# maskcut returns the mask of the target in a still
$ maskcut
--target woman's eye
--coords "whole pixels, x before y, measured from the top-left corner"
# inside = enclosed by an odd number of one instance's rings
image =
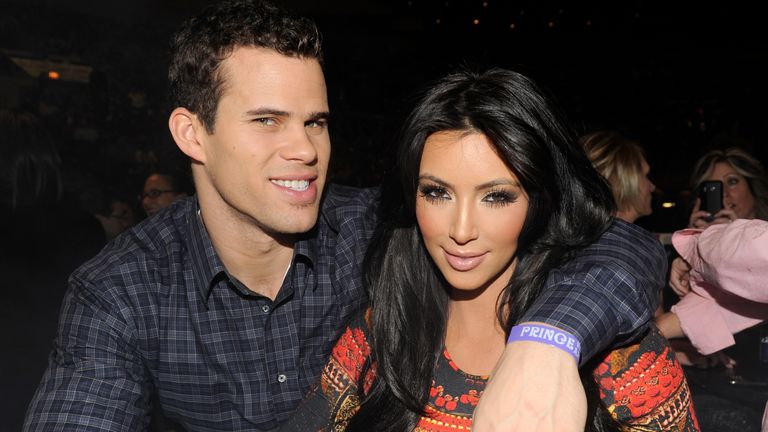
[[[510,204],[516,201],[517,198],[516,195],[503,191],[491,191],[483,197],[483,202],[485,202],[494,205],[503,205]]]
[[[736,177],[731,177],[727,179],[726,182],[729,186],[734,186],[740,183],[740,179]]]
[[[449,200],[450,196],[445,188],[437,186],[423,186],[419,188],[420,195],[429,201]]]

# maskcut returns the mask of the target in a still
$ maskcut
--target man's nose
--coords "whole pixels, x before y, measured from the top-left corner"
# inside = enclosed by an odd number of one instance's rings
[[[301,162],[306,164],[310,164],[316,161],[318,154],[315,142],[307,132],[306,128],[302,127],[296,127],[290,132],[286,142],[281,151],[281,155],[284,159]]]

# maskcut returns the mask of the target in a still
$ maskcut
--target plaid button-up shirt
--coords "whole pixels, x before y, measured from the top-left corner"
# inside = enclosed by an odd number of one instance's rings
[[[367,302],[360,273],[362,257],[376,222],[374,206],[376,191],[330,186],[317,226],[295,245],[293,262],[274,302],[250,291],[226,272],[198,215],[198,204],[193,198],[177,202],[161,214],[125,233],[72,275],[62,309],[59,330],[48,369],[27,413],[25,430],[142,430],[148,423],[151,396],[156,393],[165,415],[188,430],[207,431],[272,430],[289,417],[326,362],[331,348],[347,320]],[[655,308],[656,289],[663,283],[666,267],[662,248],[650,235],[633,226],[617,221],[598,243],[551,276],[544,294],[525,319],[546,322],[572,332],[581,340],[584,358],[604,347],[618,334],[630,335],[643,327]]]

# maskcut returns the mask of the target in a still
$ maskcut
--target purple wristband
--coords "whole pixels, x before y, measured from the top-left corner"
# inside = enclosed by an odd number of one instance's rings
[[[511,331],[507,342],[522,341],[531,341],[543,343],[553,346],[562,350],[573,356],[578,364],[581,350],[580,343],[574,336],[567,332],[551,327],[541,325],[527,324],[514,326]]]

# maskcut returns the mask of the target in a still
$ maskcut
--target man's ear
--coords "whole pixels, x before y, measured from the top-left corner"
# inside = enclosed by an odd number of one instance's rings
[[[203,146],[204,142],[202,138],[207,134],[205,128],[195,115],[187,109],[182,107],[178,107],[170,114],[169,121],[169,128],[174,140],[181,151],[195,161],[205,164],[205,152]]]

